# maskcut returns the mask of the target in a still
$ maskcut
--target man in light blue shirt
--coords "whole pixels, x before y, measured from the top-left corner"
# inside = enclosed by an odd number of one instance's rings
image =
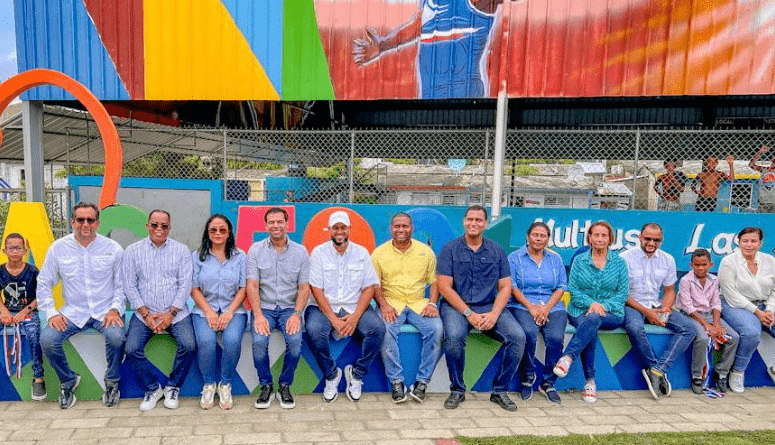
[[[253,313],[252,335],[254,364],[259,376],[260,392],[254,406],[260,409],[270,408],[273,392],[273,383],[269,355],[269,346],[270,334],[273,329],[279,330],[284,337],[286,348],[276,396],[282,409],[290,409],[296,406],[290,389],[300,357],[302,341],[302,312],[306,306],[309,298],[309,259],[305,248],[287,238],[288,214],[283,208],[272,207],[263,215],[269,236],[264,240],[254,243],[249,250],[247,258],[247,294]]]
[[[119,369],[123,353],[124,337],[123,318],[126,302],[122,289],[120,270],[123,252],[119,244],[97,233],[99,226],[99,210],[96,205],[80,202],[73,208],[72,217],[73,234],[56,241],[49,248],[38,278],[37,298],[39,310],[46,315],[48,322],[41,335],[41,346],[58,376],[61,383],[59,401],[61,409],[68,409],[76,403],[74,392],[81,379],[69,366],[63,348],[63,342],[73,335],[91,327],[104,335],[108,366],[105,373],[105,390],[102,399],[106,406],[114,406],[120,399],[119,383],[120,377]],[[64,305],[57,310],[54,303],[52,288],[58,281],[62,282]]]
[[[124,289],[134,312],[128,328],[126,350],[127,359],[135,372],[138,383],[146,393],[140,405],[140,411],[152,410],[160,398],[164,396],[164,406],[170,409],[177,409],[179,391],[196,356],[196,345],[192,322],[186,302],[191,290],[193,269],[191,255],[186,246],[168,237],[171,227],[169,213],[163,210],[152,210],[147,225],[149,236],[127,247],[122,268]],[[152,336],[167,330],[177,342],[177,349],[171,372],[164,389],[156,379],[143,350]]]

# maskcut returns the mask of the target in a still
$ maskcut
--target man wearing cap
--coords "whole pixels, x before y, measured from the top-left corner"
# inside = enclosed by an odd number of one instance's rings
[[[352,401],[358,401],[361,396],[363,378],[372,362],[380,352],[385,333],[385,325],[370,304],[375,286],[379,284],[368,251],[362,246],[349,242],[350,222],[348,214],[343,211],[336,211],[329,216],[328,229],[331,240],[316,247],[310,257],[310,284],[314,301],[307,309],[305,314],[307,342],[325,378],[323,397],[326,402],[332,402],[338,397],[338,386],[343,373],[332,357],[329,340],[332,333],[336,339],[353,335],[362,339],[361,353],[353,365],[348,365],[343,369],[347,384],[346,395]]]
[[[446,409],[456,409],[465,399],[466,386],[463,379],[466,339],[471,329],[478,329],[484,334],[502,343],[504,351],[501,362],[494,376],[490,401],[509,411],[517,411],[517,406],[507,395],[508,388],[523,355],[526,339],[524,331],[509,311],[503,311],[511,297],[511,274],[507,257],[503,248],[493,241],[484,237],[483,233],[487,225],[487,211],[483,206],[473,205],[466,210],[463,221],[464,235],[447,242],[440,251],[437,269],[437,282],[439,291],[444,297],[439,309],[444,328],[445,343],[444,351],[451,382],[450,387],[451,393],[444,403]]]
[[[410,388],[409,395],[420,404],[424,401],[426,389],[440,358],[443,327],[437,311],[438,291],[436,285],[436,258],[432,248],[412,238],[413,227],[410,215],[401,211],[392,217],[390,228],[392,239],[378,247],[372,254],[372,260],[381,285],[375,289],[375,297],[386,325],[386,335],[382,350],[382,356],[387,378],[392,388],[392,402],[401,403],[407,400],[398,344],[398,335],[403,324],[407,323],[416,327],[420,332],[422,343],[419,365],[415,382]],[[429,298],[424,297],[426,285],[430,285]]]

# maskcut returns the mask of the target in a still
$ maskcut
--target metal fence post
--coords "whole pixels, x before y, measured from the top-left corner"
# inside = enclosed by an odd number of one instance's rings
[[[506,139],[506,129],[508,117],[508,101],[505,89],[498,94],[496,117],[496,130],[493,163],[493,170],[491,219],[495,220],[499,218],[501,214],[502,194],[503,167]]]
[[[228,200],[228,188],[227,183],[228,185],[227,175],[228,177],[227,168],[227,134],[226,130],[222,130],[223,138],[223,157],[222,174],[223,178],[222,182],[223,184],[223,199]]]
[[[353,130],[351,134],[351,150],[349,159],[348,164],[349,186],[349,202],[351,205],[354,201],[354,167],[355,145],[355,131]]]
[[[490,129],[487,127],[485,135],[485,147],[484,154],[482,162],[482,180],[481,197],[480,203],[483,207],[486,202],[486,188],[487,166],[486,161],[488,160],[489,152],[490,133]]]
[[[636,186],[638,167],[639,154],[640,142],[640,130],[638,127],[636,130],[635,153],[633,173],[632,192],[630,205],[630,209],[634,209],[634,205],[636,193]]]

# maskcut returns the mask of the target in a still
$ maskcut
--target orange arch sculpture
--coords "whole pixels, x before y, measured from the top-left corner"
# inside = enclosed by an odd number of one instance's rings
[[[116,196],[122,171],[122,164],[123,152],[118,132],[109,114],[98,98],[82,84],[61,72],[45,69],[33,69],[14,76],[0,85],[0,114],[4,111],[11,101],[25,91],[36,86],[47,85],[58,86],[74,96],[84,106],[94,119],[102,137],[105,154],[105,165],[104,178],[99,200],[99,208],[105,208],[116,203]],[[0,149],[3,141],[2,129],[0,129]]]

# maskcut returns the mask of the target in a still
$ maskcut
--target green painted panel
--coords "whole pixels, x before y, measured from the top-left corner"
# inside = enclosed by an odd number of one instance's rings
[[[100,213],[100,226],[98,230],[99,234],[109,237],[112,230],[118,228],[131,231],[135,236],[142,237],[148,236],[145,226],[147,220],[147,216],[145,211],[133,206],[121,204],[117,204],[104,209]]]
[[[167,375],[170,374],[176,353],[177,347],[177,343],[171,335],[154,335],[147,345],[145,350],[148,360],[161,371]]]
[[[83,360],[68,340],[62,345],[69,363],[72,370],[82,377],[78,388],[75,392],[76,397],[84,400],[93,399],[97,395],[101,395],[103,390]],[[47,400],[52,401],[58,401],[60,382],[56,373],[51,367],[47,358],[44,354],[44,373],[47,392]],[[23,368],[23,377],[19,380],[13,378],[12,382],[22,400],[31,400],[32,361],[29,361]]]
[[[468,338],[465,353],[464,381],[469,390],[479,380],[484,370],[489,364],[498,351],[501,346],[501,343],[488,337],[483,334],[477,333],[471,333]]]
[[[632,346],[627,335],[615,334],[608,334],[602,333],[599,337],[610,363],[612,367],[618,363],[632,347]]]
[[[286,0],[284,4],[283,68],[283,79],[282,94],[284,100],[306,100],[313,98],[320,100],[335,99],[327,62],[319,33],[313,0]]]

